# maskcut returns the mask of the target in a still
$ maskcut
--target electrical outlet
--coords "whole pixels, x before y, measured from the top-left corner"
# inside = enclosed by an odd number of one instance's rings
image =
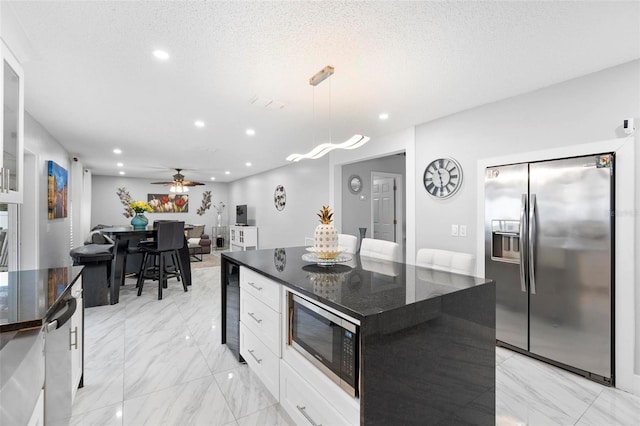
[[[454,224],[452,225],[451,226],[451,235],[454,236],[458,236],[459,234],[459,230],[458,225]]]
[[[466,237],[467,235],[467,226],[465,225],[460,225],[459,228],[459,236],[462,237]]]

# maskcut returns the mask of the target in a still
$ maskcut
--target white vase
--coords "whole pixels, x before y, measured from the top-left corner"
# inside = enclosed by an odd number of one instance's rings
[[[219,211],[217,214],[217,226],[220,227],[222,226],[222,215]]]
[[[338,236],[337,231],[333,225],[329,224],[321,224],[316,227],[314,235],[314,247],[316,251],[316,255],[321,259],[334,259],[338,254]]]

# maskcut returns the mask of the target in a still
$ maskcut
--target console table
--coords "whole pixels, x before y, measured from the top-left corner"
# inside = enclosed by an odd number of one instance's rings
[[[248,249],[258,249],[258,228],[255,226],[230,226],[230,243],[229,245],[230,251],[234,251],[241,250],[245,251]]]
[[[228,240],[229,234],[227,226],[213,226],[211,235],[213,243],[214,248],[218,250],[222,250],[228,247]],[[222,240],[222,245],[217,244],[220,237]]]

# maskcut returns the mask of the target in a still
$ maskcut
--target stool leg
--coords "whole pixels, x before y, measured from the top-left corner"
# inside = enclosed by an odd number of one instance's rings
[[[177,260],[179,268],[180,275],[182,276],[182,282],[184,291],[187,292],[188,290],[186,282],[186,280],[184,279],[182,262],[179,255],[178,255],[177,251],[174,250],[173,254]]]
[[[148,258],[148,253],[145,252],[143,256],[143,257],[140,270],[138,274],[138,277],[136,286],[138,287],[138,291],[137,295],[140,296],[142,292],[144,280],[144,276],[146,271],[146,266]]]
[[[181,281],[182,269],[180,265],[181,265],[178,261],[178,257],[176,253],[175,252],[171,252],[171,256],[175,269],[177,281]]]
[[[160,253],[159,257],[158,286],[158,300],[162,300],[162,290],[164,285],[165,277],[165,272],[164,270],[165,266],[164,253]]]

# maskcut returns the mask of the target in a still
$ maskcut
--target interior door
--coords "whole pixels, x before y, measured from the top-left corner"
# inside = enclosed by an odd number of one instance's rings
[[[612,239],[611,226],[613,206],[612,194],[613,155],[605,154],[535,163],[530,164],[530,201],[532,221],[530,244],[532,251],[530,274],[530,352],[605,377],[611,377],[611,317]]]
[[[373,232],[373,238],[395,242],[397,238],[396,233],[396,225],[397,221],[396,216],[396,179],[392,177],[376,175],[374,173],[372,181],[372,210]]]
[[[526,260],[521,249],[526,241],[526,204],[528,184],[528,164],[518,164],[505,166],[487,168],[485,178],[485,277],[496,281],[496,339],[528,351],[528,298],[526,276]]]

